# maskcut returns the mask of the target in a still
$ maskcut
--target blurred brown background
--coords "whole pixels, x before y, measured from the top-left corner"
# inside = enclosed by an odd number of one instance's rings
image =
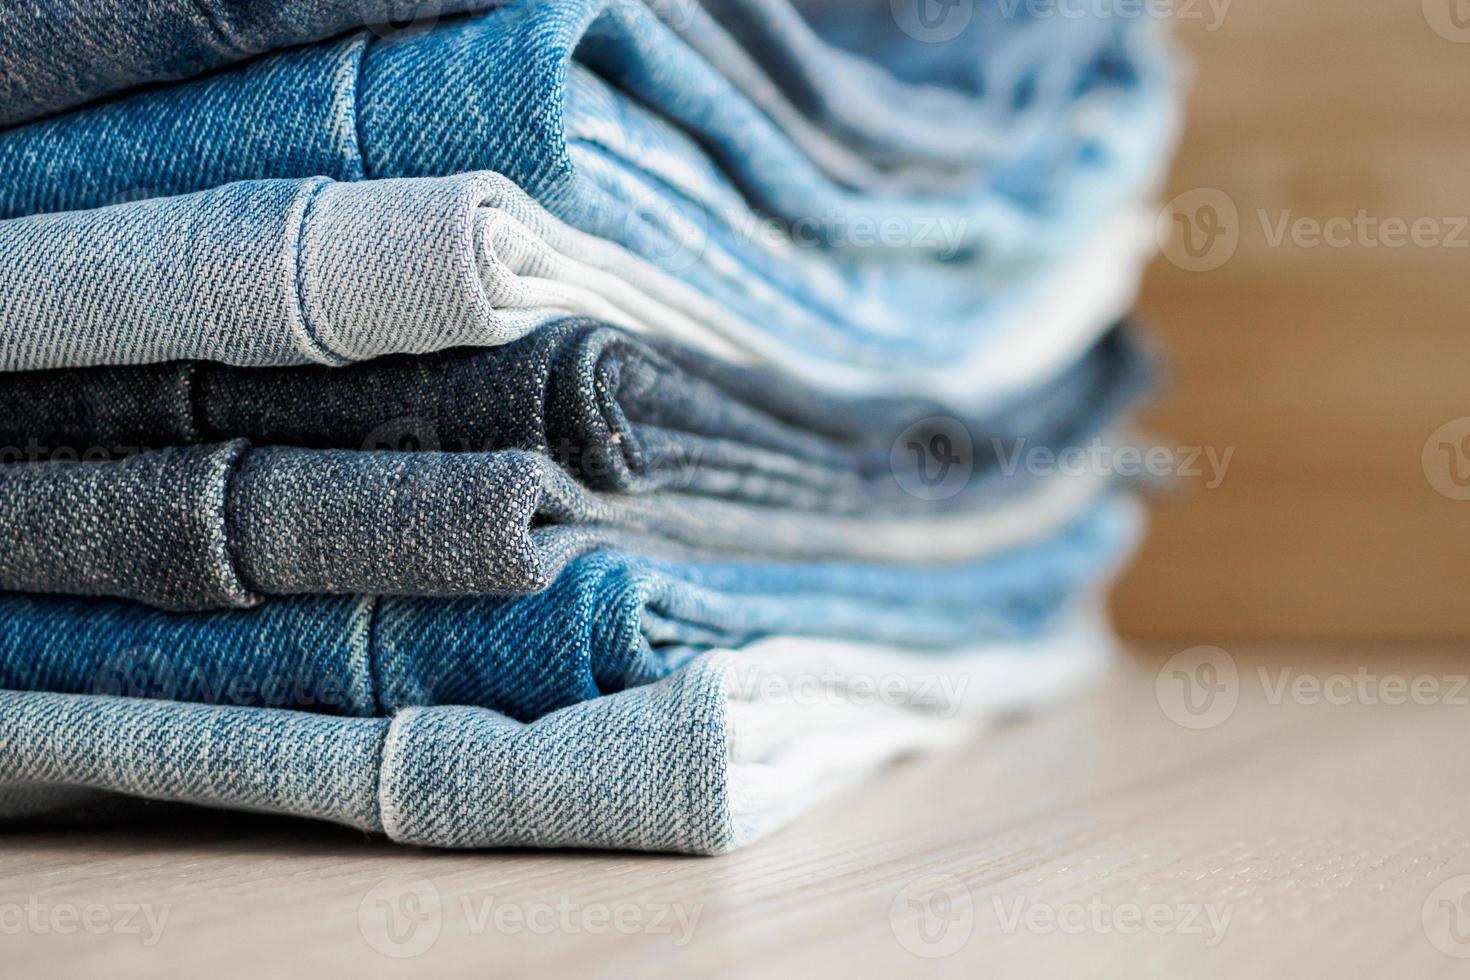
[[[1470,1],[1422,0],[1233,0],[1218,23],[1204,0],[1191,18],[1180,0],[1179,34],[1197,62],[1189,126],[1167,198],[1200,188],[1222,190],[1238,210],[1238,249],[1212,271],[1189,271],[1162,257],[1149,275],[1142,310],[1169,350],[1172,378],[1148,421],[1166,444],[1236,449],[1223,482],[1211,491],[1198,479],[1181,481],[1179,496],[1157,507],[1153,536],[1117,598],[1122,627],[1132,637],[1470,638],[1470,504],[1436,492],[1421,456],[1432,433],[1449,420],[1470,416],[1470,154]],[[1311,223],[1346,217],[1357,225],[1320,226],[1334,241],[1314,244]],[[1419,242],[1402,243],[1393,219],[1420,223]],[[1301,231],[1275,243],[1283,218]]]

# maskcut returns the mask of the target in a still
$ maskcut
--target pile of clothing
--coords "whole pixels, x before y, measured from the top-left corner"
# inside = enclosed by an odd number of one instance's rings
[[[155,816],[186,804],[332,820],[410,844],[444,847],[571,846],[717,854],[754,841],[896,757],[973,740],[977,729],[1075,689],[1106,664],[1112,648],[1102,597],[1141,532],[1135,492],[1106,468],[1044,465],[1081,446],[1124,443],[1123,416],[1148,384],[1150,362],[1125,320],[1153,239],[1152,203],[1176,133],[1177,79],[1159,23],[1100,3],[1086,17],[1002,0],[937,5],[958,30],[883,0],[453,0],[372,4],[332,0],[57,0],[0,11],[0,690],[0,820],[16,826]]]

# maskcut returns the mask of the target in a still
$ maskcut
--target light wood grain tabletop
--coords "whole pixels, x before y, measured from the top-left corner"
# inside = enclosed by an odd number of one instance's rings
[[[1148,654],[1123,663],[1101,688],[1044,714],[1009,725],[957,753],[900,765],[746,852],[715,859],[575,853],[439,853],[395,847],[345,830],[285,820],[209,815],[123,830],[0,836],[0,977],[486,977],[788,975],[828,976],[1433,977],[1470,973],[1470,692],[1462,657],[1404,650],[1311,654],[1196,649]]]

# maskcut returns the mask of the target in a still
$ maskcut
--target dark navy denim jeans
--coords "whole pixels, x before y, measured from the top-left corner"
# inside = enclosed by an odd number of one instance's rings
[[[328,449],[471,452],[519,449],[546,453],[593,489],[629,493],[676,490],[774,506],[835,512],[869,512],[919,503],[903,493],[904,480],[922,460],[892,451],[901,432],[923,419],[947,418],[967,433],[974,481],[989,479],[1000,464],[999,452],[1024,438],[1029,446],[1058,448],[1083,443],[1109,426],[1148,383],[1149,365],[1131,331],[1121,328],[1104,339],[1065,376],[988,417],[960,419],[938,402],[844,398],[812,391],[775,373],[732,365],[670,342],[647,341],[589,321],[565,320],[504,347],[385,358],[344,367],[238,368],[203,362],[0,374],[0,463],[113,458],[151,449],[244,439],[256,444]]]

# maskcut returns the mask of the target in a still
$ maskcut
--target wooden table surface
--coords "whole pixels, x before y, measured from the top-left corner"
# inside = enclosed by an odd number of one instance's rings
[[[1124,662],[1103,687],[1035,718],[1005,727],[965,751],[903,764],[746,852],[715,859],[572,853],[440,853],[398,848],[339,828],[218,814],[150,828],[0,838],[0,977],[378,977],[808,975],[1344,977],[1465,975],[1470,958],[1470,696],[1462,657],[1399,649],[1323,655],[1169,650]]]

